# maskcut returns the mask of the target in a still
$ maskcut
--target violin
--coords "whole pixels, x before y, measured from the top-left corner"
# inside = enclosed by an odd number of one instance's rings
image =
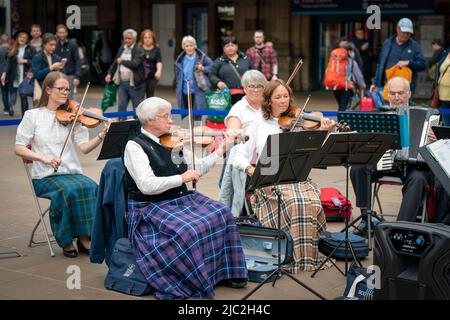
[[[104,121],[108,122],[108,118],[104,117],[101,109],[97,108],[92,108],[84,109],[86,108],[81,108],[79,116],[77,118],[77,122],[88,128],[94,128],[101,124],[100,123]],[[56,117],[58,121],[64,125],[70,124],[74,119],[80,107],[80,105],[77,101],[71,100],[65,104],[60,106],[56,111]]]
[[[162,145],[169,149],[174,149],[181,148],[185,142],[190,142],[190,133],[188,129],[184,129],[179,126],[171,126],[169,133],[165,134],[160,137],[160,141]],[[203,148],[208,146],[214,142],[215,137],[220,136],[224,136],[224,131],[217,131],[205,126],[202,126],[193,128],[194,145],[199,145]],[[249,137],[241,135],[237,135],[235,139],[235,143],[242,141],[247,141]]]

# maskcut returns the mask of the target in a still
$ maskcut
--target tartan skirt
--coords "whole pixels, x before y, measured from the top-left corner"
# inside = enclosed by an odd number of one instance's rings
[[[241,278],[246,279],[247,273],[245,260],[239,234],[236,226],[234,217],[226,206],[199,193],[194,192],[188,195],[171,200],[156,202],[137,202],[130,199],[128,203],[128,211],[127,218],[130,240],[133,246],[139,267],[151,286],[155,289],[155,295],[157,299],[165,299],[210,298],[214,296],[214,285],[225,279]]]
[[[310,271],[316,270],[326,258],[319,253],[318,246],[320,238],[319,234],[326,230],[326,219],[323,210],[320,198],[320,192],[317,186],[311,181],[306,181],[300,183],[281,185],[275,187],[281,194],[281,230],[289,232],[293,240],[293,260],[289,266],[289,271],[293,273],[297,273],[301,270]],[[251,198],[252,207],[254,212],[260,221],[263,227],[278,228],[278,203],[276,193],[272,191],[272,186],[255,190]],[[326,263],[323,268],[331,267],[331,263]]]
[[[81,174],[69,174],[65,175],[54,175],[39,179],[33,179],[33,185],[37,196],[51,200],[49,215],[51,227],[56,240],[59,246],[63,248],[71,244],[74,238],[81,236],[90,237],[93,225],[96,207],[96,200],[98,188],[97,184],[91,179]]]

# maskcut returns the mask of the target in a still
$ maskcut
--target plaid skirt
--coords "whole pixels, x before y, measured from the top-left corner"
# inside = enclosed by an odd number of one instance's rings
[[[210,298],[214,296],[214,285],[225,279],[241,278],[246,279],[247,275],[245,259],[239,235],[234,218],[229,209],[223,204],[198,193],[194,193],[175,199],[152,203],[129,200],[127,218],[130,240],[133,245],[138,265],[151,286],[155,289],[155,298],[164,299]]]
[[[33,179],[33,185],[37,196],[51,200],[49,215],[51,227],[56,240],[58,244],[62,248],[72,243],[73,238],[81,236],[90,237],[93,225],[96,207],[96,200],[98,188],[97,184],[91,179],[81,174],[69,174],[65,175],[54,175],[39,179]]]
[[[300,183],[281,185],[275,187],[281,192],[281,229],[289,232],[292,237],[294,245],[293,250],[294,259],[288,268],[290,272],[297,273],[301,270],[310,271],[316,270],[326,258],[319,253],[318,246],[320,233],[326,230],[326,220],[321,203],[320,196],[320,192],[317,186],[310,181],[306,181]],[[273,187],[266,187],[255,190],[251,200],[253,210],[260,221],[263,227],[278,228],[278,206],[277,195],[272,190]],[[326,263],[323,268],[329,268],[332,263]]]

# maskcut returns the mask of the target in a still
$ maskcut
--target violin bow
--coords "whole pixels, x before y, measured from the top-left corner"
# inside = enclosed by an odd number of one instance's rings
[[[293,71],[286,83],[287,86],[290,86],[290,84],[297,74],[301,68],[303,64],[303,60],[301,59],[300,59]]]
[[[89,88],[90,86],[90,82],[88,82],[86,88],[81,102],[79,106],[76,114],[71,125],[71,127],[67,136],[65,140],[65,142],[61,151],[60,154],[59,158],[62,159],[62,156],[67,146],[69,139],[73,132],[77,119],[78,120],[80,113],[81,115],[81,110],[85,99]],[[59,167],[54,170],[55,174],[57,172]]]
[[[190,80],[187,80],[187,90],[188,110],[189,125],[190,141],[191,151],[192,169],[195,170],[195,163],[194,142],[194,136],[193,121],[192,100],[190,86]],[[192,185],[194,190],[196,190],[196,182],[194,181],[193,180]]]
[[[301,118],[306,107],[311,97],[311,94],[309,94],[304,104],[297,117],[290,130],[290,132],[292,132],[298,123],[299,119]]]

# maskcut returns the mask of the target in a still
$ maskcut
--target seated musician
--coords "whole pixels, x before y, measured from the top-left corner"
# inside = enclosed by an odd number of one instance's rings
[[[85,154],[89,153],[101,144],[108,129],[109,124],[105,125],[100,133],[89,141],[89,130],[78,122],[75,126],[73,133],[61,158],[60,154],[71,127],[60,123],[56,116],[56,109],[66,103],[70,92],[68,78],[60,72],[50,72],[44,80],[42,87],[42,95],[37,108],[26,111],[22,120],[17,130],[15,146],[15,155],[33,161],[31,174],[34,188],[38,197],[50,199],[51,203],[49,216],[52,230],[57,243],[63,250],[64,257],[76,257],[78,253],[73,243],[73,239],[77,238],[78,251],[89,254],[91,232],[94,218],[98,185],[92,180],[82,174],[81,164],[76,152],[75,145]],[[26,148],[31,143],[32,150]]]
[[[398,170],[388,175],[400,177],[403,182],[402,192],[403,196],[399,213],[397,219],[399,221],[415,221],[420,209],[427,188],[433,181],[433,175],[425,165],[406,163],[406,174],[403,174],[403,170]],[[369,192],[369,185],[375,180],[387,174],[379,172],[372,166],[352,166],[350,174],[351,180],[356,196],[356,206],[360,207],[363,218],[361,223],[357,228],[364,234],[367,227],[367,217],[366,210],[371,196]],[[395,109],[399,112],[404,112],[408,110],[409,106],[408,104],[411,94],[409,82],[403,78],[399,77],[395,77],[389,81],[388,86],[389,103],[391,108]],[[408,153],[407,147],[400,150],[396,151],[395,160],[401,159],[403,155]],[[367,173],[369,169],[371,176],[370,182]]]
[[[234,140],[234,135],[226,133],[226,137],[217,150],[205,158],[196,160],[196,170],[188,169],[191,151],[184,147],[181,153],[172,151],[161,145],[160,136],[169,133],[171,124],[171,104],[164,99],[153,97],[142,101],[136,111],[142,127],[141,134],[127,143],[124,152],[124,160],[128,193],[128,210],[127,217],[130,241],[132,242],[139,267],[150,284],[156,290],[155,294],[158,299],[211,298],[214,294],[214,285],[222,284],[237,288],[245,286],[247,278],[246,264],[240,239],[233,215],[225,205],[196,192],[188,191],[186,183],[196,181],[210,169],[222,156],[229,144],[230,139]]]
[[[301,182],[275,186],[280,191],[282,204],[281,225],[283,230],[290,232],[294,243],[294,260],[289,267],[290,272],[297,273],[302,270],[312,271],[319,267],[324,259],[318,251],[319,234],[326,230],[326,221],[320,198],[320,189],[311,180]],[[250,137],[243,147],[237,150],[234,166],[251,176],[256,168],[250,163],[253,156],[259,157],[263,149],[268,136],[283,132],[278,123],[278,118],[289,113],[292,107],[292,90],[281,80],[277,79],[269,82],[264,89],[262,106],[263,120],[253,122],[247,131]],[[277,228],[277,197],[270,186],[255,190],[252,196],[252,209],[264,227]],[[329,130],[335,126],[334,121],[324,118],[321,124],[321,130]]]

